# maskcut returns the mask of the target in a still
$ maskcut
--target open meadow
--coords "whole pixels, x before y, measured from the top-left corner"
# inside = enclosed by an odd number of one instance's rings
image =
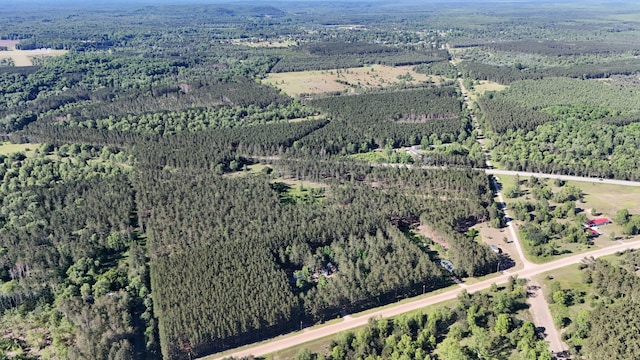
[[[414,66],[397,66],[373,65],[365,67],[329,70],[271,73],[262,83],[274,85],[289,95],[295,97],[305,94],[316,94],[347,91],[354,92],[359,88],[368,89],[389,87],[403,82],[414,85],[427,82],[438,84],[442,81],[442,77],[422,74],[413,71]]]
[[[484,95],[488,91],[501,91],[507,88],[507,86],[494,82],[486,80],[478,80],[470,90],[469,94],[470,100],[476,101]]]
[[[9,58],[13,59],[14,64],[16,67],[31,66],[33,65],[33,58],[39,58],[53,56],[61,56],[67,53],[69,51],[65,50],[41,49],[35,50],[16,50],[0,51],[0,59],[5,58]]]

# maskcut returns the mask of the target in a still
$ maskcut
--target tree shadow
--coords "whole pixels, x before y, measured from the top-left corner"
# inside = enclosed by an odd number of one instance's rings
[[[513,268],[516,264],[514,260],[507,254],[503,253],[499,254],[499,271],[502,271],[507,270]]]

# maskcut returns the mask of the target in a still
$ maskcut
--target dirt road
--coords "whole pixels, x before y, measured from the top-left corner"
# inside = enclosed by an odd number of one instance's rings
[[[563,352],[569,348],[562,342],[560,333],[558,332],[554,322],[546,300],[545,295],[539,283],[535,282],[530,282],[528,285],[528,294],[527,301],[530,306],[529,310],[531,311],[534,324],[538,327],[544,327],[545,340],[549,342],[549,350],[554,353]]]
[[[350,329],[367,324],[369,318],[376,317],[389,317],[415,310],[447,300],[454,299],[463,289],[459,288],[450,291],[422,299],[379,310],[360,317],[349,317],[339,323],[320,327],[309,328],[292,336],[287,337],[251,347],[235,352],[228,352],[225,356],[243,357],[251,355],[260,356],[284,349]],[[517,276],[521,278],[525,278],[580,262],[585,257],[598,257],[612,254],[623,250],[640,248],[640,240],[630,242],[621,242],[613,246],[564,258],[544,264],[537,265],[533,264],[524,269],[473,284],[467,286],[465,290],[471,293],[486,289],[493,283],[499,284],[507,282],[510,276]],[[208,360],[224,358],[215,354],[204,358]]]
[[[498,198],[499,204],[505,215],[506,223],[511,239],[515,246],[517,253],[518,259],[512,259],[518,263],[522,263],[525,269],[533,265],[525,257],[519,238],[505,207],[505,203],[497,180],[496,177],[492,178],[494,190],[496,188],[496,195]],[[480,133],[482,129],[481,129],[476,117],[473,113],[472,104],[467,90],[461,78],[458,81],[465,103],[470,113],[474,128]],[[485,155],[485,161],[487,168],[491,169],[492,167],[490,160],[490,155],[479,135],[478,140]]]

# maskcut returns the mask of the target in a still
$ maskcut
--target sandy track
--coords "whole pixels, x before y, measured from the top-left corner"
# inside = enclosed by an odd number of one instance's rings
[[[562,342],[560,333],[557,330],[555,325],[541,286],[536,282],[530,282],[528,289],[528,296],[527,301],[530,306],[529,310],[531,311],[533,317],[533,321],[536,326],[544,328],[545,340],[549,342],[549,349],[554,353],[563,352],[569,348]]]

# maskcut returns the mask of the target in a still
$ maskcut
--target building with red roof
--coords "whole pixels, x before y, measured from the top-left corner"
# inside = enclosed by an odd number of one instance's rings
[[[603,217],[604,218],[597,218],[590,221],[586,224],[590,227],[595,226],[601,226],[606,225],[611,223],[611,220]]]

